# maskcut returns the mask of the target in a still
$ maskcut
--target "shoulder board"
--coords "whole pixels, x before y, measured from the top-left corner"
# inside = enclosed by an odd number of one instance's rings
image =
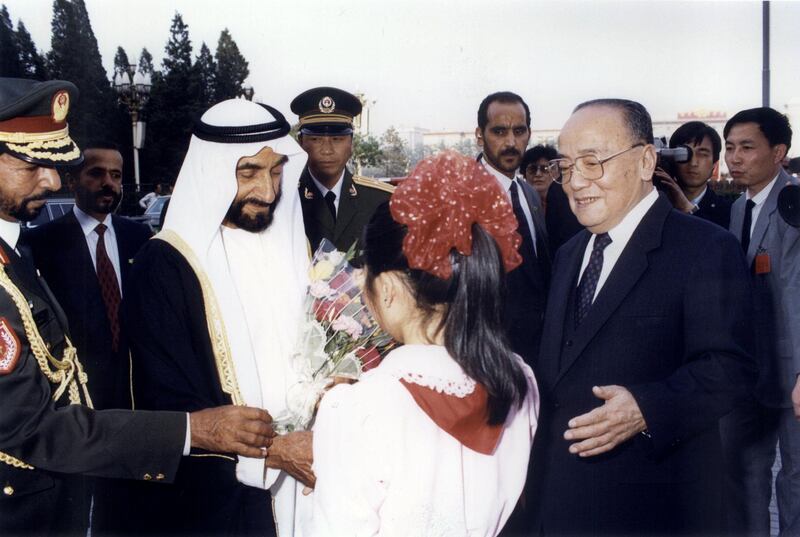
[[[352,179],[355,184],[369,188],[373,188],[387,192],[391,194],[395,191],[395,187],[389,183],[380,181],[374,179],[361,176],[357,175],[353,175]]]

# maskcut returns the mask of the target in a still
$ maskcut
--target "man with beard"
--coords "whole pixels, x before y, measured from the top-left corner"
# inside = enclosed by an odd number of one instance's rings
[[[286,407],[286,390],[294,384],[290,360],[298,330],[307,283],[308,253],[297,186],[284,179],[299,177],[307,156],[288,134],[291,127],[280,112],[269,106],[234,98],[211,107],[196,123],[184,163],[179,173],[163,230],[144,246],[136,258],[123,305],[123,316],[130,330],[133,367],[133,392],[137,408],[187,410],[221,404],[246,404],[268,409],[277,417]],[[292,475],[310,483],[310,461],[295,461],[291,454],[299,446],[285,446],[283,438],[271,452],[267,470],[262,460],[197,450],[181,465],[174,485],[141,484],[132,508],[148,515],[128,529],[135,535],[157,534],[274,535],[272,500],[279,534],[295,536],[294,517],[297,483]],[[310,433],[299,438],[310,448]]]
[[[32,247],[36,266],[45,278],[69,319],[72,336],[87,373],[92,380],[90,392],[96,408],[131,408],[129,359],[124,327],[119,324],[118,309],[133,258],[150,235],[149,227],[112,214],[121,200],[123,159],[118,147],[106,142],[91,142],[84,148],[84,162],[66,172],[68,183],[75,196],[73,211],[31,231],[28,237]]]
[[[70,104],[77,96],[77,88],[69,82],[0,78],[0,399],[4,404],[0,421],[0,535],[86,535],[88,508],[85,504],[79,475],[173,482],[183,453],[188,454],[192,448],[262,457],[273,436],[268,412],[252,408],[227,407],[187,412],[134,412],[130,410],[92,411],[86,375],[67,334],[67,320],[56,299],[34,267],[29,248],[21,238],[19,221],[33,220],[44,205],[44,197],[62,186],[54,165],[78,165],[84,157],[69,136],[66,119]]]

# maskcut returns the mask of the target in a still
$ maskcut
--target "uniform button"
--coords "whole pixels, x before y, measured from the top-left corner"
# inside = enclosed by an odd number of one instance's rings
[[[13,495],[15,491],[13,487],[9,485],[8,485],[4,487],[3,492],[6,496],[11,496]]]
[[[160,474],[157,474],[155,479],[158,480],[163,480],[165,479],[165,475],[162,473],[158,473]]]
[[[565,346],[567,347],[571,347],[573,345],[573,341],[570,339],[565,342]]]
[[[148,473],[146,473],[145,475],[144,473],[143,479],[147,481],[152,480],[152,476]]]

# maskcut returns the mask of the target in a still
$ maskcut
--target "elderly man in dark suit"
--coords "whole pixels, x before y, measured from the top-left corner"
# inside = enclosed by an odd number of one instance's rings
[[[556,256],[540,354],[535,369],[542,393],[541,421],[533,452],[534,532],[547,535],[714,534],[720,532],[722,511],[719,419],[745,396],[754,376],[749,325],[750,292],[744,259],[734,237],[721,228],[673,210],[668,201],[657,194],[651,182],[656,160],[650,116],[641,104],[619,99],[602,99],[578,105],[560,133],[559,146],[563,158],[552,163],[555,178],[562,182],[576,217],[587,228],[564,245]]]
[[[74,342],[92,383],[91,395],[97,408],[131,408],[130,365],[124,330],[118,320],[118,310],[131,262],[138,250],[152,234],[147,226],[113,214],[121,199],[123,159],[118,147],[106,142],[89,142],[84,150],[84,163],[67,171],[68,184],[76,196],[73,211],[30,232],[29,238],[37,267],[45,278],[68,317]]]
[[[780,446],[782,465],[776,483],[776,490],[780,529],[787,535],[796,535],[800,524],[800,427],[792,410],[792,394],[800,403],[800,249],[800,231],[783,220],[778,212],[778,196],[787,185],[798,184],[798,180],[783,171],[781,164],[791,145],[792,131],[787,117],[770,108],[756,108],[739,112],[730,119],[724,129],[726,148],[725,159],[734,181],[747,189],[733,204],[730,231],[739,239],[746,256],[754,291],[756,311],[750,321],[756,332],[756,355],[759,366],[759,378],[754,398],[724,419],[722,428],[732,505],[728,513],[731,532],[764,535],[770,531],[769,507],[772,479],[771,467],[775,459],[776,444]]]

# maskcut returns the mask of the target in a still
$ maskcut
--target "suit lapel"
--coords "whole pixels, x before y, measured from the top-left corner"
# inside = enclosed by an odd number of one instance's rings
[[[317,222],[319,229],[323,230],[322,236],[327,234],[328,230],[333,231],[335,225],[332,217],[325,203],[321,193],[312,179],[306,165],[300,179],[300,194],[303,205],[307,208],[303,213]]]
[[[741,230],[743,223],[745,203],[746,203],[746,196],[743,192],[734,202],[731,208],[731,215],[729,227],[729,231],[736,236],[737,240],[741,241]]]
[[[120,278],[123,282],[127,281],[127,275],[130,265],[130,261],[134,256],[136,252],[131,252],[131,243],[127,240],[128,236],[125,232],[125,223],[122,218],[116,215],[112,215],[112,223],[116,240],[119,258],[120,273]]]
[[[671,209],[669,202],[660,197],[654,206],[646,213],[625,248],[584,319],[574,333],[573,344],[565,349],[561,357],[559,374],[556,383],[564,375],[610,317],[618,308],[648,268],[649,263],[647,257],[648,253],[660,245],[664,222]]]
[[[559,270],[554,272],[549,294],[547,314],[544,322],[552,327],[545,326],[543,332],[547,336],[543,338],[540,356],[540,367],[536,369],[546,378],[554,380],[558,376],[564,324],[570,312],[568,312],[569,296],[573,286],[577,285],[577,275],[581,265],[584,251],[591,235],[588,231],[582,230],[579,239],[575,241],[571,250],[563,249],[563,253],[559,251],[559,257],[563,255],[564,259],[563,263],[559,263],[559,267],[564,267],[568,270]]]
[[[784,177],[785,173],[782,169],[775,183],[758,215],[753,231],[747,254],[748,265],[752,264],[766,233],[772,215],[777,209],[777,201],[779,193],[789,178]]]
[[[356,215],[358,207],[358,193],[352,181],[352,175],[346,168],[344,174],[342,181],[342,185],[337,213],[337,218],[334,230],[334,242],[337,242],[344,233],[350,223]]]

